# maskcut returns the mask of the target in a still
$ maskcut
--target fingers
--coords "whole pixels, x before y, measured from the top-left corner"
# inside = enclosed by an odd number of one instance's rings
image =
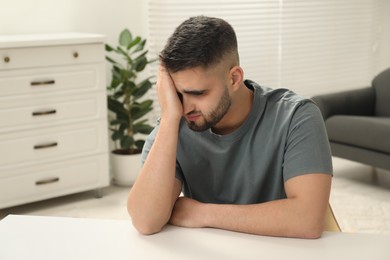
[[[167,70],[164,66],[160,64],[158,70],[158,87],[161,87],[161,85],[166,84],[173,85],[173,84],[172,80]]]
[[[176,119],[180,119],[183,113],[182,105],[178,96],[176,88],[172,79],[168,71],[164,66],[160,64],[158,71],[157,90],[158,98],[160,105],[162,117],[172,117],[172,116]]]

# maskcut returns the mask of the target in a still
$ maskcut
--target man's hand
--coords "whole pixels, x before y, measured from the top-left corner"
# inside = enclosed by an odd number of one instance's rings
[[[159,67],[157,84],[156,85],[158,97],[159,102],[161,110],[161,118],[166,118],[167,117],[180,120],[183,114],[183,108],[177,93],[177,91],[173,81],[169,73],[164,66],[160,64]]]
[[[179,197],[176,202],[173,209],[171,217],[169,221],[170,224],[183,227],[196,228],[205,227],[204,223],[204,219],[205,215],[203,214],[201,209],[204,204],[195,200],[185,197]]]

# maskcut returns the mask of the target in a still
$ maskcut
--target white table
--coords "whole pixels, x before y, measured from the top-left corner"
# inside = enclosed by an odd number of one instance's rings
[[[390,260],[390,235],[384,235],[337,233],[325,232],[321,239],[313,240],[293,239],[258,236],[213,229],[191,229],[168,226],[160,233],[150,236],[142,236],[134,229],[129,221],[43,217],[11,215],[0,221],[0,260],[16,259],[20,260],[29,259],[73,259],[93,260],[100,259],[108,260],[133,259],[181,259],[211,259],[215,260],[230,259],[272,259],[327,260],[346,259],[361,260],[359,259]]]

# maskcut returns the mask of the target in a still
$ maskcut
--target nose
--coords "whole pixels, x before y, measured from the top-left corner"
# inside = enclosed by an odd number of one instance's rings
[[[183,106],[183,110],[184,114],[188,114],[188,113],[193,111],[195,110],[195,106],[194,105],[192,101],[191,103],[191,99],[186,95],[183,95],[182,100]]]

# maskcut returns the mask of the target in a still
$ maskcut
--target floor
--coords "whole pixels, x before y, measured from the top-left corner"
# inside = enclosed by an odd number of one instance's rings
[[[376,233],[383,233],[390,234],[390,172],[378,169],[374,175],[372,167],[344,160],[338,158],[334,158],[334,175],[330,202],[334,212],[343,232]],[[58,216],[88,218],[128,219],[126,208],[126,201],[129,188],[125,187],[111,186],[103,190],[104,194],[103,198],[97,199],[94,197],[95,193],[90,191],[11,208],[0,210],[0,220],[9,214],[21,214],[47,216]]]
[[[373,167],[345,160],[334,158],[334,176],[332,184],[332,189],[330,202],[340,226],[343,232],[376,233],[383,233],[390,234],[390,171],[371,168]]]

